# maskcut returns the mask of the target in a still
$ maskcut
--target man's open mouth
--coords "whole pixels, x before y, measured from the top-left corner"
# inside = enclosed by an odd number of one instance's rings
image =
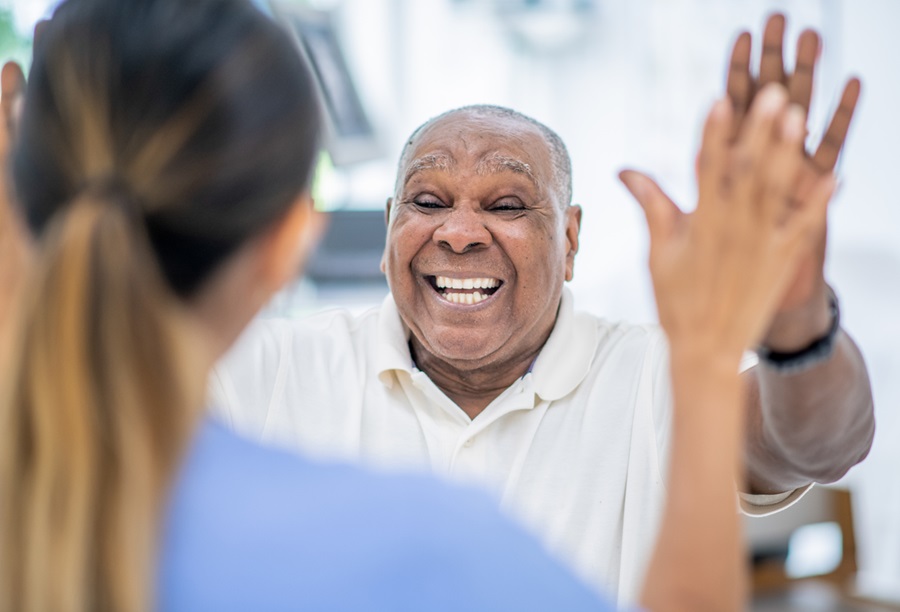
[[[432,287],[446,300],[451,303],[472,305],[477,304],[494,294],[502,284],[501,280],[489,277],[453,278],[442,276],[429,276],[428,279]]]

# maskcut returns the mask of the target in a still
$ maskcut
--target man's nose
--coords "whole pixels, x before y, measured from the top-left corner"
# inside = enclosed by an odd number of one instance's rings
[[[485,224],[484,211],[474,210],[469,206],[455,207],[446,217],[443,223],[436,230],[433,235],[433,239],[440,245],[451,250],[456,253],[464,253],[477,248],[487,246],[492,243],[492,235]]]

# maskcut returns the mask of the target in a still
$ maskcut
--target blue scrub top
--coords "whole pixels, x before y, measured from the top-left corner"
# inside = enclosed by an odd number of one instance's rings
[[[209,420],[202,423],[176,482],[165,519],[158,571],[157,605],[163,611],[384,610],[388,611],[609,610],[589,589],[549,557],[534,539],[499,514],[495,504],[478,492],[445,484],[427,476],[378,474],[355,467],[317,463],[295,455],[255,445]]]

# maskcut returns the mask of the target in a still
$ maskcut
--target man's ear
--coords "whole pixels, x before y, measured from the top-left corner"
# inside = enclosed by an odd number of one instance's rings
[[[579,247],[579,237],[582,215],[582,208],[578,205],[569,205],[566,210],[565,228],[567,249],[566,258],[566,268],[565,281],[572,281],[574,274],[574,260]]]
[[[385,221],[387,227],[390,223],[390,216],[393,200],[392,196],[386,199],[385,214]],[[380,263],[380,269],[383,274],[387,273],[386,272],[386,257],[388,245],[387,246],[387,239],[385,245],[385,250],[383,251]]]

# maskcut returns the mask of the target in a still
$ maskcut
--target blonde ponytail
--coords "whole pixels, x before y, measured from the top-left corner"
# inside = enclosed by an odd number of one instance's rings
[[[203,315],[195,301],[230,257],[284,216],[306,189],[317,155],[320,124],[315,82],[289,35],[246,0],[79,0],[60,2],[36,46],[22,115],[9,161],[17,200],[34,241],[33,269],[23,298],[9,370],[0,383],[0,612],[116,610],[126,612],[151,608],[166,493],[202,409],[207,371],[214,358],[211,339],[197,333],[214,334],[214,322],[187,325]]]
[[[160,512],[169,482],[193,430],[202,399],[202,366],[191,362],[189,342],[181,308],[164,284],[138,213],[118,194],[86,193],[53,220],[40,243],[21,315],[16,361],[11,366],[2,413],[5,442],[0,450],[0,525],[3,547],[0,590],[6,612],[115,610],[124,612],[148,609],[152,603],[155,550]]]

